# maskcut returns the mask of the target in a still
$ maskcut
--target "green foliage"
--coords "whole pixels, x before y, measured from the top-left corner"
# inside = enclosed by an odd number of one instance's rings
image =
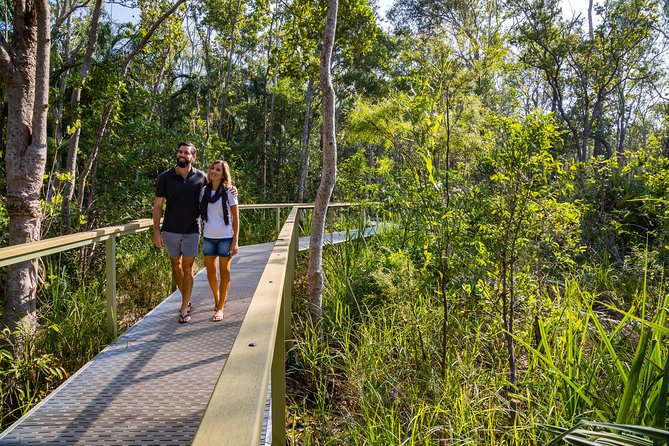
[[[573,445],[609,445],[613,444],[621,446],[657,446],[665,444],[669,441],[669,431],[642,426],[584,421],[581,421],[573,427],[569,429],[561,428],[548,428],[546,429],[559,435],[547,445],[551,446],[563,443]]]
[[[661,101],[666,80],[661,64],[666,20],[659,1],[604,2],[594,7],[594,23],[564,18],[558,1],[403,1],[391,10],[392,31],[379,28],[373,5],[361,0],[340,1],[333,71],[337,95],[340,167],[336,199],[380,201],[390,228],[377,239],[327,249],[324,332],[317,332],[301,319],[292,372],[307,383],[306,401],[319,409],[292,418],[295,436],[306,425],[305,439],[320,444],[435,444],[443,442],[487,444],[534,444],[546,439],[533,428],[544,421],[565,427],[586,416],[662,426],[667,389],[666,314],[662,312],[669,248],[667,108]],[[118,66],[171,2],[139,1],[139,23],[119,25],[103,20],[78,114],[68,105],[73,89],[83,83],[78,73],[89,27],[90,7],[66,20],[54,9],[48,160],[51,170],[45,181],[42,232],[45,237],[59,232],[67,147],[74,129],[82,129],[75,181],[89,167],[87,183],[77,185],[73,217],[81,214],[76,231],[149,217],[157,175],[173,165],[177,141],[190,139],[199,147],[197,166],[204,169],[214,157],[229,160],[243,203],[296,201],[304,137],[309,156],[306,200],[318,188],[320,115],[317,72],[326,3],[211,0],[189,3],[162,24],[123,77]],[[105,344],[102,323],[101,249],[97,248],[50,258],[45,262],[40,302],[43,329],[35,345],[45,344],[69,371]],[[148,233],[119,241],[119,287],[122,328],[130,325],[169,290],[169,263],[152,248]],[[268,241],[276,232],[275,211],[242,211],[241,244]],[[503,339],[512,329],[519,372],[519,387],[506,396],[509,346]],[[316,81],[309,128],[305,129],[305,85]],[[362,229],[333,211],[328,228]],[[506,403],[516,401],[522,425],[509,425]],[[98,141],[105,108],[113,113],[104,138]],[[0,230],[9,228],[4,197],[0,201]],[[41,370],[35,356],[20,367]],[[3,369],[24,360],[4,357]],[[513,304],[504,311],[504,299],[513,296]],[[11,15],[11,1],[0,8]],[[74,332],[78,323],[88,334]]]
[[[88,275],[85,282],[81,283],[81,271],[74,270],[68,260],[74,260],[63,255],[55,255],[53,259],[45,263],[44,282],[39,292],[39,314],[41,330],[36,344],[41,350],[56,355],[69,374],[74,372],[88,361],[111,341],[105,330],[105,298],[103,286],[93,274]]]
[[[523,305],[529,316],[519,320],[514,338],[518,345],[519,380],[515,394],[520,424],[509,426],[507,402],[498,390],[508,384],[502,372],[507,362],[497,352],[503,348],[499,334],[503,329],[500,319],[490,319],[488,306],[478,307],[475,301],[462,301],[462,312],[448,325],[446,334],[450,348],[446,350],[448,367],[443,375],[439,371],[442,315],[440,298],[435,300],[429,272],[409,251],[389,249],[405,238],[405,222],[397,221],[376,237],[326,250],[324,263],[326,278],[323,318],[316,329],[306,320],[306,301],[299,282],[293,302],[297,312],[294,330],[296,340],[288,360],[289,394],[288,434],[294,444],[431,444],[465,442],[473,444],[540,444],[549,440],[539,425],[572,425],[585,417],[614,422],[620,411],[627,411],[631,422],[652,426],[667,409],[663,394],[667,356],[666,299],[651,307],[657,308],[651,321],[643,319],[637,310],[617,311],[602,302],[608,295],[584,290],[579,276],[544,289],[539,282],[522,282],[524,292],[530,296]],[[481,281],[475,290],[481,299],[494,301],[494,288]],[[634,353],[644,325],[650,334],[643,353]],[[634,388],[629,404],[620,389]],[[653,299],[639,295],[640,301]]]
[[[169,258],[153,245],[153,232],[149,230],[135,235],[122,237],[117,241],[117,298],[118,324],[120,333],[127,330],[158,304],[173,291],[171,268]]]
[[[383,197],[383,193],[386,188],[385,182],[393,166],[393,162],[387,158],[376,160],[376,166],[369,166],[368,161],[363,153],[358,152],[340,163],[336,186],[333,192],[334,199],[346,202],[357,202],[365,200],[372,201],[378,201]]]
[[[54,389],[68,375],[59,360],[58,356],[52,353],[37,353],[33,340],[9,331],[5,327],[0,338],[0,430],[4,428],[24,414]],[[18,348],[13,344],[18,339],[23,339],[27,343]]]
[[[669,177],[667,173],[668,160],[657,155],[639,152],[634,154],[629,154],[625,159],[597,160],[577,166],[576,174],[577,196],[583,200],[587,210],[584,214],[584,241],[592,247],[594,254],[605,261],[622,262],[628,257],[643,249],[647,236],[651,246],[661,246],[669,244],[669,234],[668,209],[666,203],[658,199],[664,196],[669,185]],[[660,249],[658,261],[666,263],[669,253],[666,249]]]

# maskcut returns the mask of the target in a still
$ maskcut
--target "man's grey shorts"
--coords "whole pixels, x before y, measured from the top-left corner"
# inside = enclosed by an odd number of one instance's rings
[[[190,257],[197,257],[199,244],[199,233],[192,233],[182,234],[162,231],[163,237],[170,259],[181,256]]]

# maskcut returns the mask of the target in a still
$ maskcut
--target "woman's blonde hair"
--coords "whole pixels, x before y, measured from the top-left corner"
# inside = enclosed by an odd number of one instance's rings
[[[219,159],[212,162],[210,165],[209,171],[215,164],[222,164],[223,175],[222,182],[224,186],[229,187],[232,185],[232,179],[229,166],[227,162]],[[212,182],[209,176],[209,172],[207,174],[207,182]]]

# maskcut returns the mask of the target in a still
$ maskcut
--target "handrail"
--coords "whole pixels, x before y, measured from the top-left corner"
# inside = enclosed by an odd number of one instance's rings
[[[284,446],[285,442],[285,341],[290,335],[290,314],[294,267],[299,237],[298,214],[301,207],[295,206],[291,211],[279,235],[236,338],[206,409],[191,446],[222,446],[259,445],[266,401],[271,369],[272,406],[272,444]]]
[[[138,219],[122,225],[113,226],[72,234],[16,245],[9,246],[0,248],[0,267],[2,267],[43,256],[65,251],[94,243],[103,241],[116,236],[130,235],[147,230],[153,226],[152,219]],[[270,204],[240,204],[239,209],[279,209],[287,207],[308,209],[313,207],[313,203],[274,203]],[[355,204],[349,203],[332,203],[328,206],[332,208],[341,207],[348,207]]]
[[[260,443],[268,389],[271,374],[271,416],[272,446],[285,446],[285,364],[286,340],[291,338],[291,310],[292,290],[299,239],[299,218],[301,210],[313,208],[313,205],[298,204],[293,207],[279,235],[233,345],[221,372],[191,446],[256,446]],[[333,203],[328,207],[350,207],[350,203]]]
[[[106,227],[89,231],[50,238],[32,242],[4,247],[0,248],[0,267],[11,265],[43,256],[53,254],[99,242],[105,241],[106,274],[107,327],[111,336],[117,337],[116,308],[116,237],[135,234],[147,230],[153,226],[153,219],[138,219],[122,225]],[[271,203],[269,204],[240,204],[239,209],[276,209],[277,233],[280,234],[280,209],[287,207],[304,209],[313,207],[313,203]],[[329,207],[345,207],[354,205],[350,203],[331,203]]]
[[[89,231],[50,238],[23,244],[9,246],[0,248],[0,267],[6,266],[46,255],[52,254],[98,242],[103,241],[115,236],[129,235],[146,230],[153,226],[152,219],[140,219],[123,225],[107,227]]]
[[[0,248],[0,267],[18,263],[39,257],[64,251],[103,241],[105,241],[105,267],[107,330],[109,334],[115,338],[117,334],[116,276],[116,237],[145,231],[154,225],[152,219],[142,219],[133,221],[124,225],[113,226],[85,232],[61,236],[27,243]]]

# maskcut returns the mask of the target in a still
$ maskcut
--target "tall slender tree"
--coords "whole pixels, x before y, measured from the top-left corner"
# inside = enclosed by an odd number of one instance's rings
[[[79,73],[79,78],[71,96],[71,102],[74,132],[70,140],[67,158],[67,168],[68,176],[64,185],[63,198],[61,209],[62,233],[69,233],[71,230],[71,223],[70,218],[71,204],[74,193],[77,168],[77,159],[81,134],[81,126],[80,119],[81,117],[80,106],[83,88],[89,73],[92,64],[94,51],[98,36],[98,29],[102,8],[102,0],[96,0],[91,17],[87,43],[85,52]]]
[[[308,276],[308,292],[311,314],[314,320],[319,320],[322,314],[322,292],[323,284],[322,261],[322,246],[325,221],[329,202],[336,180],[337,158],[337,150],[335,120],[335,94],[331,77],[331,61],[334,44],[337,19],[338,0],[328,0],[328,7],[320,61],[320,82],[323,98],[323,115],[322,136],[323,162],[321,182],[317,192],[313,213]]]

